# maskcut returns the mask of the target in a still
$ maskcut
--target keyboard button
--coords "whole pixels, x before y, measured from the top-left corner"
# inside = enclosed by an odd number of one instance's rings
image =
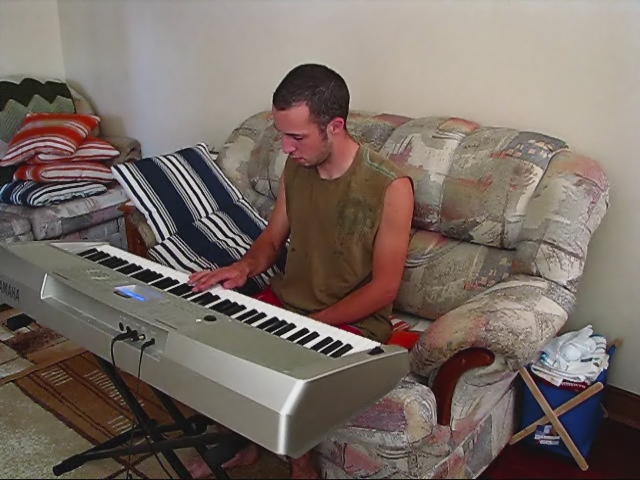
[[[311,331],[306,328],[302,328],[302,329],[292,334],[291,336],[287,337],[287,340],[294,342],[301,338],[310,332]]]
[[[85,258],[99,251],[95,248],[90,248],[92,249],[89,249],[79,253],[78,256]]]

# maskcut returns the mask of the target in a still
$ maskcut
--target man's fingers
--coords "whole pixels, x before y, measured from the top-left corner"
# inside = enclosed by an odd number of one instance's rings
[[[241,275],[236,275],[236,276],[229,279],[221,286],[226,289],[231,289],[239,287],[246,283],[246,278]]]
[[[205,270],[201,271],[192,273],[189,277],[189,283],[193,284],[198,282],[199,281],[204,277],[212,273],[210,270]]]
[[[218,283],[228,278],[229,271],[224,269],[214,270],[216,271],[199,272],[204,274],[197,277],[190,278],[190,282],[193,287],[197,291],[205,290]]]

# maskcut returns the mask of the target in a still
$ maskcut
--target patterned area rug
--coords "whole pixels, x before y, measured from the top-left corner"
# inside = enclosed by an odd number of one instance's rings
[[[35,323],[11,331],[16,322],[11,320],[20,312],[6,310],[0,314],[3,335],[1,344],[3,375],[0,379],[0,407],[3,413],[0,425],[4,435],[0,457],[0,478],[44,478],[52,476],[52,467],[69,456],[82,452],[128,430],[132,424],[133,416],[119,393],[101,369],[95,357],[89,352],[74,345],[70,341]],[[133,478],[168,478],[152,453],[92,462],[60,478],[125,478],[125,470],[129,468]],[[231,478],[287,478],[289,474],[288,464],[275,455],[263,450],[260,461],[253,466],[235,468],[229,471]],[[149,386],[126,373],[121,374],[148,414],[159,423],[171,422],[170,418]],[[185,462],[197,455],[193,448],[178,450],[178,456]],[[16,459],[25,458],[26,445],[39,462],[20,463]],[[173,479],[178,477],[164,457],[159,456]],[[194,413],[191,409],[176,402],[183,415],[188,416]]]
[[[0,385],[43,367],[50,365],[83,352],[84,350],[50,329],[39,325],[29,317],[11,307],[4,305],[0,305]]]

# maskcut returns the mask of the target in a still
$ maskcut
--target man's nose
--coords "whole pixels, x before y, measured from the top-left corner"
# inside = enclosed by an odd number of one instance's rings
[[[286,137],[283,137],[282,142],[282,149],[286,154],[290,154],[294,152],[295,151],[295,147],[294,142]]]

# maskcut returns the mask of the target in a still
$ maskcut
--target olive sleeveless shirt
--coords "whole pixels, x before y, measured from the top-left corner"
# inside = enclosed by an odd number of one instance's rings
[[[273,278],[271,284],[274,293],[287,309],[306,315],[329,307],[372,280],[374,242],[381,220],[386,189],[393,180],[405,175],[397,165],[362,144],[349,168],[341,177],[329,180],[322,179],[315,168],[303,167],[288,158],[284,170],[284,182],[287,214],[290,224],[290,244],[284,273]],[[390,338],[392,327],[389,317],[393,307],[389,304],[371,315],[351,324],[368,337],[383,343]]]

